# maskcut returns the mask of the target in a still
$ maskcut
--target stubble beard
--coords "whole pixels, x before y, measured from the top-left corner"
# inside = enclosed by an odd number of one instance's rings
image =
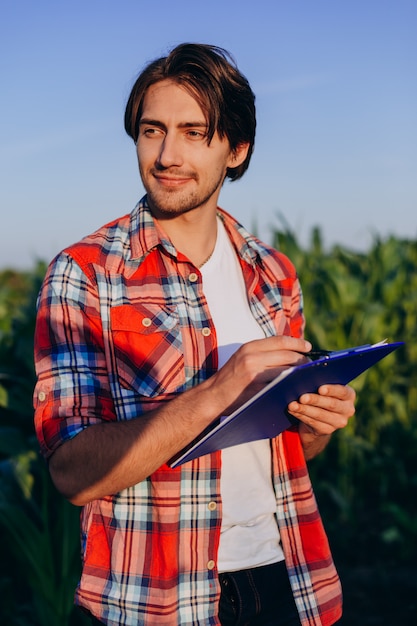
[[[153,190],[150,185],[144,184],[147,196],[149,206],[154,216],[164,219],[171,219],[177,216],[199,208],[207,204],[210,200],[222,186],[224,179],[223,173],[216,179],[208,183],[207,189],[197,189],[193,191],[177,189]],[[193,173],[192,177],[196,182],[198,187],[199,179],[197,175]]]

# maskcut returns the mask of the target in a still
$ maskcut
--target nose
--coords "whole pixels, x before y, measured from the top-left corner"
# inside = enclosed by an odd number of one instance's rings
[[[157,162],[160,167],[165,169],[174,166],[181,166],[183,163],[183,157],[179,138],[172,134],[167,132],[164,137],[163,141],[161,143]]]

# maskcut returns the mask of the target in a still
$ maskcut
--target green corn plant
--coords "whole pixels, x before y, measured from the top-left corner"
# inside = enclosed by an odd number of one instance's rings
[[[79,510],[63,500],[56,492],[52,484],[45,464],[34,451],[30,450],[0,463],[0,525],[3,530],[2,534],[7,540],[8,551],[22,573],[31,591],[37,622],[41,626],[68,626],[73,612],[73,594],[79,575],[80,566],[78,533],[79,521]]]

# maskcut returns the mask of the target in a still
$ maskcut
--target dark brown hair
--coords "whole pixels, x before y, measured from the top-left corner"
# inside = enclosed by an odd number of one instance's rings
[[[139,125],[145,94],[150,86],[162,80],[170,79],[183,86],[198,103],[206,116],[208,125],[208,143],[212,139],[215,132],[222,138],[227,137],[232,151],[245,142],[250,144],[246,160],[237,168],[228,168],[226,176],[233,180],[240,178],[248,168],[254,145],[256,124],[255,97],[247,80],[238,69],[230,54],[222,48],[205,44],[186,43],[177,46],[166,56],[151,62],[139,75],[132,89],[126,106],[124,122],[127,134],[136,142],[139,134]]]

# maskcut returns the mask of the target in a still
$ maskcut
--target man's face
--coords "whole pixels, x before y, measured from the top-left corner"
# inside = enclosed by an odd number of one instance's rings
[[[232,155],[228,140],[220,138],[216,131],[209,145],[207,141],[207,123],[204,113],[194,98],[181,86],[170,80],[165,80],[152,85],[148,90],[144,99],[137,145],[137,152],[141,177],[148,196],[149,205],[155,217],[174,217],[200,207],[209,206],[215,209],[222,184],[228,167],[235,167],[244,160],[247,150],[244,146]]]

